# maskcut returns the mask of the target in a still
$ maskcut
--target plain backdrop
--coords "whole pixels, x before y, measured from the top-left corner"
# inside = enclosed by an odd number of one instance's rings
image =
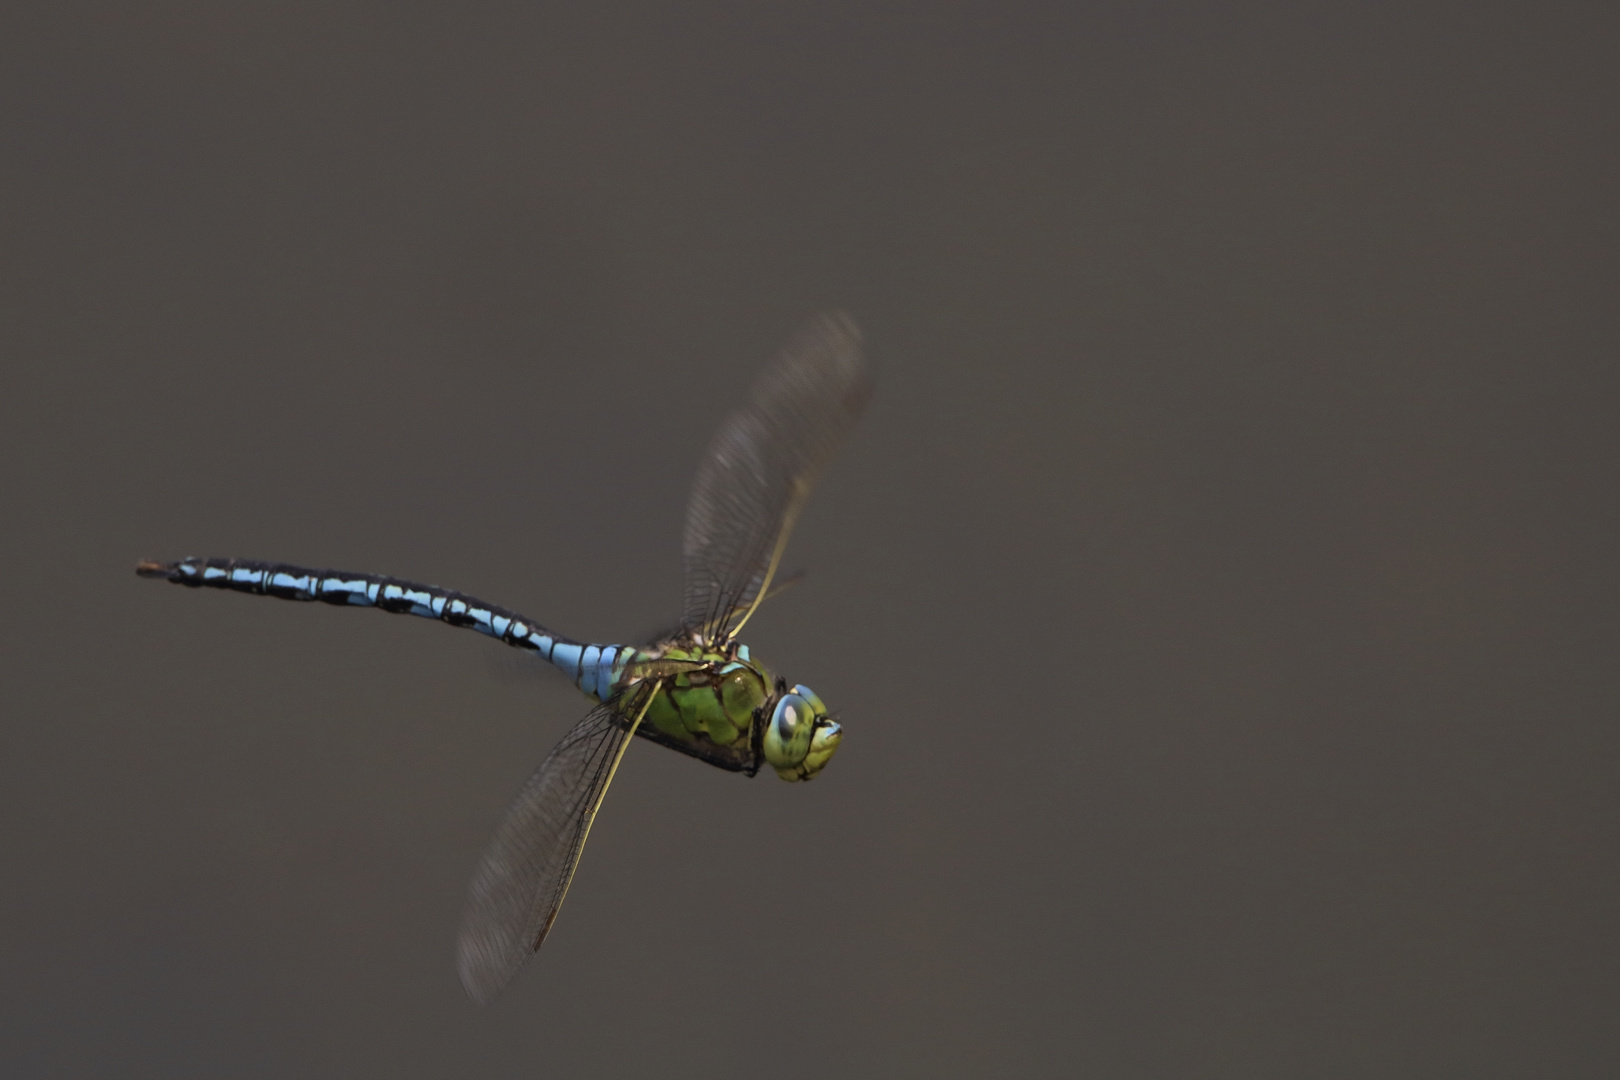
[[[1619,18],[1613,4],[1283,3],[175,3],[8,3],[0,24],[0,1073],[8,1077],[1604,1077],[1620,1071],[1620,512]],[[704,445],[758,367],[811,313],[833,307],[861,320],[880,377],[872,409],[811,502],[786,562],[811,574],[749,624],[754,651],[838,710],[848,737],[814,785],[742,779],[642,742],[626,758],[546,951],[491,1009],[473,1007],[455,980],[451,944],[466,881],[506,801],[587,704],[563,680],[513,674],[493,642],[418,620],[179,589],[133,576],[137,559],[221,554],[395,574],[467,591],[589,640],[642,640],[677,616],[683,502]]]

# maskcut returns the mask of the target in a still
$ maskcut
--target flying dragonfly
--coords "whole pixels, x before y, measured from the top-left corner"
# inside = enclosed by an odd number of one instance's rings
[[[855,323],[836,313],[813,320],[758,376],[742,406],[725,420],[707,450],[688,503],[684,537],[684,611],[678,632],[649,646],[594,644],[567,639],[523,615],[454,591],[380,575],[311,569],[260,561],[192,557],[171,563],[141,562],[136,573],[191,587],[211,587],[285,599],[377,608],[467,627],[539,656],[564,672],[595,704],[526,781],[491,840],[469,887],[457,942],[457,969],[468,994],[481,1005],[492,1000],[543,944],[557,917],[605,793],[634,735],[750,777],[767,764],[785,781],[810,780],[821,772],[840,744],[842,731],[814,691],[773,675],[737,636],[772,591],[787,541],[813,484],[846,440],[871,394],[872,382]]]

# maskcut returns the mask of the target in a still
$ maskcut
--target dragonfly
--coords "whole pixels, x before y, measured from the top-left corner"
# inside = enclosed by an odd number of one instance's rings
[[[767,764],[784,781],[807,781],[819,775],[840,745],[843,730],[814,691],[773,674],[737,637],[777,584],[784,549],[815,482],[846,441],[873,392],[857,326],[844,314],[818,316],[770,361],[712,439],[700,466],[687,506],[683,544],[684,604],[678,631],[648,645],[597,644],[571,640],[523,615],[451,590],[375,574],[311,569],[263,561],[190,557],[172,562],[142,561],[135,572],[179,584],[414,615],[472,629],[540,657],[566,674],[594,704],[529,777],[493,834],[468,889],[456,947],[457,972],[471,999],[483,1005],[494,999],[544,943],[558,916],[604,796],[633,738],[641,737],[718,767],[752,776]]]

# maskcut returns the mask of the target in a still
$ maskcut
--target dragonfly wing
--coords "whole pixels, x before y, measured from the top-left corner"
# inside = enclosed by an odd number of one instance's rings
[[[751,388],[745,404],[722,423],[699,470],[688,507],[684,546],[685,580],[684,626],[711,642],[725,639],[747,618],[768,581],[798,513],[819,473],[840,449],[870,396],[871,379],[861,354],[859,330],[846,315],[826,315],[815,320],[767,366]]]
[[[465,989],[481,1005],[492,1001],[544,942],[565,897],[593,821],[617,764],[658,686],[643,683],[592,710],[557,745],[527,781],[497,829],[473,878],[458,935],[457,967]]]

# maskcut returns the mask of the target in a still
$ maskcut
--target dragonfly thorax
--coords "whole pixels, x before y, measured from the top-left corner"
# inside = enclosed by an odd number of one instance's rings
[[[617,685],[621,688],[646,680],[658,680],[661,691],[651,700],[639,732],[649,738],[725,768],[752,773],[767,763],[786,781],[812,779],[828,762],[840,742],[841,732],[817,694],[802,685],[790,686],[752,658],[746,645],[731,643],[722,648],[707,648],[690,639],[676,639],[635,651]]]

